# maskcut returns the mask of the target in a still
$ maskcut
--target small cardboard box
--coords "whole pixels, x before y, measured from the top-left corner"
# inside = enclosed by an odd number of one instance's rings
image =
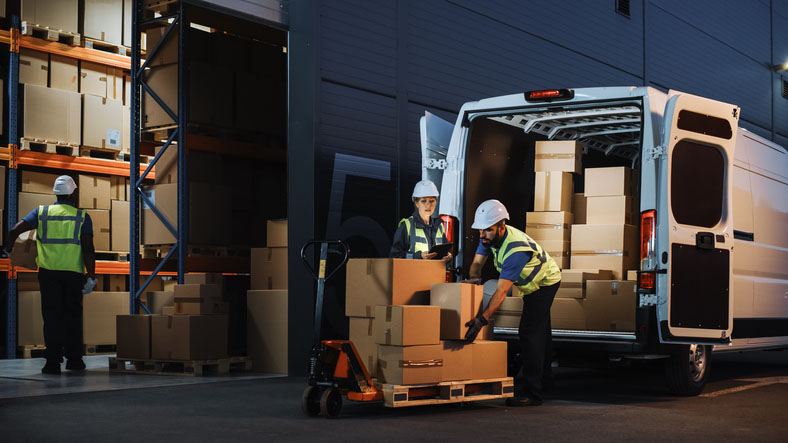
[[[110,179],[106,177],[79,175],[78,180],[79,207],[86,209],[111,209],[110,188]]]
[[[247,353],[252,359],[253,368],[257,371],[282,374],[288,374],[288,292],[284,290],[249,290],[247,294]]]
[[[255,290],[286,290],[288,287],[288,248],[278,247],[276,248],[252,248],[251,253],[251,288]]]
[[[93,224],[93,240],[95,251],[110,251],[110,210],[86,210],[91,219]]]
[[[346,303],[346,316],[353,317],[374,317],[374,307],[378,305],[408,305],[429,304],[429,291],[434,284],[445,282],[445,264],[439,260],[377,259],[350,259],[347,264]]]
[[[16,240],[13,248],[10,254],[11,265],[22,267],[33,270],[37,270],[37,255],[36,230],[31,230],[22,233]]]
[[[54,184],[58,176],[57,174],[44,173],[25,170],[21,170],[21,191],[40,194],[46,194],[52,196]],[[54,201],[53,197],[49,197],[50,201]]]
[[[126,201],[119,201],[111,200],[111,250],[115,252],[128,252],[130,248],[129,226],[130,220],[130,203]]]
[[[581,330],[586,330],[586,316],[584,306],[585,300],[573,298],[555,298],[551,307],[551,326],[554,329]]]
[[[626,196],[605,196],[601,197],[587,197],[587,224],[597,225],[616,224],[634,224],[633,198]]]
[[[639,252],[637,248],[638,242],[636,227],[631,225],[572,225],[571,254],[571,268],[576,269],[604,269],[611,270],[615,279],[622,279],[626,274],[626,270],[637,268],[638,256]]]
[[[535,172],[535,179],[534,202],[534,211],[561,211],[572,212],[571,208],[573,197],[573,189],[572,174],[567,172]]]
[[[23,192],[18,193],[18,208],[19,206],[18,215],[21,218],[40,206],[45,205],[50,205],[54,203],[56,199],[53,195]]]
[[[144,294],[146,304],[151,312],[151,314],[162,315],[163,313],[163,308],[168,307],[174,307],[174,293],[169,291],[149,291]]]
[[[224,283],[224,276],[220,273],[186,273],[184,276],[184,284],[195,285],[215,285],[219,287],[221,291],[223,291]]]
[[[630,168],[624,167],[609,167],[605,168],[585,168],[585,184],[584,193],[586,197],[615,196],[632,196],[632,172]]]
[[[174,296],[175,302],[197,301],[199,299],[222,299],[222,287],[215,284],[177,284],[174,289]]]
[[[228,340],[228,320],[226,315],[175,315],[173,316],[151,316],[151,329],[152,343],[151,358],[165,360],[205,360],[227,358]]]
[[[162,315],[169,316],[176,315],[174,303],[173,306],[168,306],[162,307],[161,312]]]
[[[519,328],[523,309],[523,296],[516,296],[514,297],[505,297],[501,305],[493,317],[494,321],[493,322],[495,327],[515,328]]]
[[[117,45],[122,45],[123,5],[123,0],[84,0],[83,31],[85,37],[103,41]]]
[[[46,87],[48,84],[49,58],[47,53],[22,48],[19,53],[19,83],[42,86]]]
[[[52,88],[64,90],[72,92],[78,92],[78,81],[79,77],[78,60],[73,58],[52,54],[50,64],[50,87]]]
[[[538,243],[556,262],[560,269],[568,269],[570,264],[570,242],[557,240],[539,240]]]
[[[17,345],[21,346],[36,345],[45,345],[43,331],[43,322],[41,302],[41,294],[37,291],[25,291],[19,290],[17,297],[18,310],[17,313]],[[33,274],[25,273],[25,275],[37,275]]]
[[[83,96],[83,146],[90,147],[118,150],[122,149],[122,128],[123,124],[122,101],[87,94]]]
[[[638,274],[637,276],[638,271],[636,270],[628,270],[627,273],[627,280],[629,281],[633,281],[637,282],[638,278]]]
[[[111,345],[116,344],[116,316],[121,315],[125,315],[129,313],[130,296],[128,292],[93,292],[83,296],[83,340],[86,345]]]
[[[27,138],[31,138],[50,142],[77,146],[81,144],[82,114],[81,110],[82,104],[81,94],[68,91],[27,84],[24,88],[23,107],[23,128],[22,135]]]
[[[610,331],[631,332],[635,331],[635,317],[637,305],[637,297],[635,291],[635,282],[629,281],[607,280],[587,281],[587,294],[585,305],[587,328],[591,330],[604,331]]]
[[[463,340],[468,329],[465,325],[476,315],[482,297],[481,286],[463,283],[442,283],[433,286],[430,293],[430,305],[440,307],[440,340]],[[479,301],[475,299],[479,290]]]
[[[442,341],[442,358],[443,362],[442,375],[442,381],[448,381],[467,380],[473,378],[473,345],[460,341]]]
[[[573,221],[572,213],[568,212],[528,212],[526,215],[526,234],[538,242],[547,240],[562,241],[570,241],[571,235],[571,228]]]
[[[612,279],[613,272],[608,270],[574,269],[566,269],[562,271],[560,288],[556,294],[556,298],[570,298],[581,299],[585,297],[587,281],[594,280],[607,280]]]
[[[287,219],[282,219],[280,220],[271,220],[267,221],[267,247],[287,247]]]
[[[439,344],[434,345],[402,346],[378,345],[378,380],[382,383],[399,385],[408,384],[427,384],[440,382],[443,378],[443,345]]]
[[[440,343],[440,330],[441,310],[439,306],[409,306],[397,305],[393,306],[375,306],[374,333],[376,344],[403,346],[425,345],[436,344]]]
[[[146,360],[151,358],[151,319],[155,316],[145,315],[116,315],[117,358],[135,359]]]
[[[574,217],[574,224],[586,224],[587,220],[587,197],[582,193],[575,193],[573,197],[573,205],[572,205]]]
[[[535,157],[534,170],[538,172],[563,171],[573,173],[580,173],[582,170],[582,146],[576,141],[537,141],[535,148]]]
[[[349,320],[349,338],[353,343],[362,361],[371,375],[377,375],[377,347],[374,336],[374,318],[352,317]]]
[[[493,341],[477,340],[472,345],[472,379],[486,379],[506,377],[508,368],[507,363],[507,355],[508,343],[505,341]]]

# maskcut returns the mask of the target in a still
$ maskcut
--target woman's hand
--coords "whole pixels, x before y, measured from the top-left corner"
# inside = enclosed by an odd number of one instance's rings
[[[422,253],[421,255],[422,259],[426,259],[429,260],[433,259],[437,257],[437,253],[433,252],[429,253]]]
[[[453,255],[449,252],[442,260],[444,263],[448,263],[449,262],[453,259]]]

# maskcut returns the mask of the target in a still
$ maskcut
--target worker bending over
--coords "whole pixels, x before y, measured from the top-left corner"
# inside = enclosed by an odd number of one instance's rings
[[[435,215],[439,193],[437,188],[431,180],[422,180],[415,185],[412,197],[415,208],[414,212],[411,216],[401,220],[394,235],[394,240],[390,253],[391,258],[434,259],[439,258],[435,252],[429,252],[435,245],[447,243],[442,223]],[[449,262],[453,255],[449,253],[441,259],[445,262]]]

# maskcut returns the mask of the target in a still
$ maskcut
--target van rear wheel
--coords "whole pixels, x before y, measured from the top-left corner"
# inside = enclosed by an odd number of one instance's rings
[[[684,345],[676,348],[665,364],[665,373],[668,388],[672,394],[682,396],[695,396],[701,393],[709,377],[712,351],[712,346],[706,345]]]

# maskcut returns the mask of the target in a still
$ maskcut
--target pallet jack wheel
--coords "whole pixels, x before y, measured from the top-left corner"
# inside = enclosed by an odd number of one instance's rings
[[[321,389],[316,386],[307,386],[304,391],[302,397],[302,405],[301,403],[302,410],[306,415],[311,417],[318,416],[321,411]]]
[[[324,390],[320,398],[320,413],[327,418],[335,418],[339,416],[342,406],[342,395],[340,391],[334,388],[329,388]]]

